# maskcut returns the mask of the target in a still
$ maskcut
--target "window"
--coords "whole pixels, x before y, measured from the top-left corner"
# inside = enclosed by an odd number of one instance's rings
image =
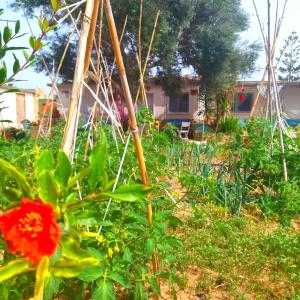
[[[240,93],[235,95],[234,100],[233,108],[233,112],[250,112],[252,107],[253,99],[253,93],[240,94]]]
[[[154,94],[152,93],[146,93],[148,105],[149,108],[153,115],[154,111]]]
[[[174,112],[174,113],[178,112],[180,113],[189,112],[189,94],[182,94],[182,95],[175,97],[170,97],[169,102],[169,112]]]

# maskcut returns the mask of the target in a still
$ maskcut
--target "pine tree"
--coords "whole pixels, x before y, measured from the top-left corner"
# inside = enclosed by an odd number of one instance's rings
[[[279,79],[283,81],[299,81],[300,79],[300,41],[299,37],[296,32],[292,32],[285,41],[285,43],[283,47],[280,51],[280,57],[278,60],[280,64],[279,68],[278,69],[280,74],[279,75]]]

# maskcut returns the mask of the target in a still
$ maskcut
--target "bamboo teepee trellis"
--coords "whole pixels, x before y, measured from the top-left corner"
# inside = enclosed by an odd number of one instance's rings
[[[250,113],[250,117],[252,117],[255,111],[259,97],[260,97],[262,89],[265,84],[265,80],[267,75],[267,91],[266,116],[272,121],[273,116],[273,112],[275,113],[277,124],[276,124],[278,132],[280,146],[282,158],[283,174],[284,180],[287,181],[288,179],[287,167],[285,155],[285,148],[283,138],[283,133],[284,127],[281,108],[280,101],[280,96],[278,87],[278,83],[276,77],[276,72],[273,63],[274,57],[280,34],[288,0],[284,0],[284,3],[280,19],[278,16],[279,4],[279,0],[277,2],[274,33],[274,38],[272,42],[271,33],[271,4],[270,0],[266,0],[267,6],[268,17],[267,28],[267,38],[265,35],[263,28],[261,19],[259,15],[255,0],[252,0],[258,22],[264,43],[267,65],[265,68],[264,73],[262,79],[258,88],[258,92],[253,104],[252,109]],[[271,133],[271,148],[272,146],[273,133]]]
[[[99,6],[100,5],[99,0],[86,0],[86,6],[85,13],[81,30],[78,52],[73,83],[69,113],[65,129],[62,147],[66,154],[70,157],[74,148],[74,143],[78,122],[78,118],[80,111],[80,96],[83,86],[91,91],[96,100],[98,98],[84,81],[87,76],[90,57],[94,40],[94,36]],[[147,186],[149,185],[143,151],[139,135],[137,123],[135,115],[134,107],[128,82],[121,52],[120,46],[111,6],[109,0],[103,0],[103,5],[101,2],[101,7],[103,7],[107,18],[112,44],[114,51],[122,86],[128,112],[130,129],[134,142],[140,170],[143,184]],[[158,257],[155,249],[152,255],[153,272],[156,273],[158,270]],[[149,226],[152,226],[152,207],[149,203],[147,206],[147,218]],[[156,20],[155,26],[156,28],[157,21]],[[151,45],[153,41],[153,36],[152,38]]]

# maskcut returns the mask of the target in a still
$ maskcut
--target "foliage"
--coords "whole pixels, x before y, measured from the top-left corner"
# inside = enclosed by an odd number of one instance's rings
[[[34,146],[37,140],[29,138],[20,142],[10,141],[10,147],[1,149],[0,156],[16,163],[26,175],[3,176],[0,183],[1,195],[1,209],[6,210],[17,205],[23,192],[17,187],[24,182],[30,182],[30,187],[22,189],[36,198],[36,193],[44,200],[51,202],[59,213],[58,221],[62,230],[62,242],[54,256],[50,258],[49,271],[51,275],[46,278],[44,295],[45,299],[52,299],[55,295],[64,294],[72,297],[76,294],[81,299],[83,294],[89,292],[92,298],[99,299],[99,294],[107,295],[114,300],[117,294],[135,294],[142,293],[146,295],[157,292],[157,288],[155,278],[148,269],[147,264],[155,246],[159,251],[161,266],[170,264],[174,259],[174,248],[180,247],[181,243],[171,234],[167,234],[168,226],[175,226],[180,221],[171,215],[171,211],[164,209],[165,197],[161,194],[162,189],[160,183],[154,187],[152,200],[143,199],[149,191],[133,180],[132,174],[137,165],[132,158],[134,154],[134,147],[131,143],[120,181],[129,180],[129,185],[119,186],[113,193],[112,188],[120,154],[116,151],[107,152],[107,142],[112,150],[115,142],[111,139],[105,139],[103,133],[98,133],[95,137],[96,146],[90,153],[89,161],[83,161],[83,147],[78,148],[77,163],[72,167],[62,152],[56,152],[60,143],[61,135],[55,135],[49,139],[48,150],[43,151],[46,141],[38,141],[38,145]],[[33,280],[31,270],[28,274],[22,275],[3,283],[4,291],[9,295],[5,299],[12,299],[14,293],[21,294],[13,290],[10,283],[14,282],[18,285],[27,282],[27,286],[22,289],[23,296],[33,294]],[[146,220],[146,204],[150,201],[153,205],[155,213],[153,222],[155,226],[149,227]],[[154,149],[153,156],[157,159],[159,137],[155,137],[153,141],[146,142],[148,149]],[[154,180],[160,173],[155,166],[148,160],[149,176]],[[108,199],[113,198],[107,219],[102,221]],[[88,259],[97,260],[102,262],[97,268],[93,265],[89,264]],[[4,263],[9,262],[15,258],[5,252]],[[100,157],[104,168],[94,168],[98,163]],[[79,128],[79,135],[86,138],[86,133]],[[80,194],[83,200],[80,200],[76,183],[78,179]],[[145,281],[150,285],[151,291],[144,287]],[[61,269],[67,258],[68,268]],[[13,166],[7,165],[6,170],[15,170]],[[109,125],[105,130],[111,136],[111,130]],[[98,235],[99,226],[102,226],[102,234]],[[21,176],[20,182],[12,180]],[[61,124],[53,130],[61,130]],[[6,245],[1,240],[1,245]]]
[[[279,64],[280,62],[279,71],[280,74],[279,77],[280,80],[291,82],[289,81],[298,81],[300,78],[300,66],[299,62],[300,56],[300,42],[299,37],[296,32],[292,32],[285,41],[285,43],[283,47],[280,51],[280,56],[277,60]]]
[[[58,7],[52,10],[49,19],[42,15],[38,20],[41,32],[39,37],[30,36],[29,41],[29,51],[27,51],[28,47],[14,47],[10,46],[11,42],[19,38],[25,34],[20,34],[21,27],[19,19],[17,20],[13,29],[8,25],[4,26],[2,33],[0,36],[0,87],[6,84],[14,82],[14,77],[20,72],[28,68],[34,64],[35,54],[43,48],[44,44],[42,42],[47,33],[48,33],[56,27],[51,25],[51,24],[57,11],[60,7],[60,4]],[[10,72],[7,67],[5,63],[4,59],[8,52],[12,52],[14,59],[14,63]],[[14,51],[18,51],[22,50],[22,54],[25,62],[21,63]],[[0,94],[17,91],[14,89],[8,89]],[[9,76],[9,72],[11,73]],[[0,13],[1,16],[1,10]]]
[[[299,231],[282,227],[271,219],[261,220],[254,208],[249,208],[246,215],[250,217],[240,216],[228,216],[228,212],[221,207],[208,204],[198,204],[191,209],[187,204],[180,209],[190,212],[188,217],[183,219],[182,231],[183,233],[184,247],[180,253],[178,268],[182,272],[182,276],[189,276],[188,271],[197,274],[195,294],[212,299],[216,295],[221,298],[244,299],[254,294],[256,298],[263,299],[275,298],[280,299],[296,299],[300,291],[299,280],[300,268],[297,262],[299,255]],[[182,285],[177,288],[183,290]]]
[[[191,0],[162,1],[154,0],[150,2],[144,2],[142,28],[142,57],[144,62],[147,52],[156,13],[160,11],[159,20],[149,64],[149,74],[156,74],[162,79],[162,83],[168,93],[179,92],[180,88],[179,79],[182,67],[191,66],[197,75],[202,76],[207,96],[211,98],[217,92],[224,91],[235,81],[240,73],[244,74],[252,70],[258,49],[255,44],[249,45],[239,40],[238,34],[246,30],[248,25],[248,18],[242,9],[240,0],[213,1]],[[122,0],[111,0],[118,32],[122,32],[125,17],[129,15],[122,44],[124,51],[124,58],[128,76],[133,87],[138,81],[138,67],[136,61],[136,56],[138,45],[138,25],[140,0],[134,0],[126,1]],[[53,63],[53,58],[61,58],[68,34],[66,28],[73,27],[72,23],[70,22],[56,29],[55,35],[49,37],[54,41],[44,53],[46,61],[49,65]],[[72,38],[71,43],[61,70],[61,78],[65,81],[73,80],[77,39]],[[41,0],[33,1],[23,0],[25,10],[29,13],[33,13],[34,9],[44,7],[46,3]],[[104,47],[103,51],[110,65],[114,62],[112,47]],[[106,23],[103,29],[103,37],[104,43],[111,43]],[[39,63],[37,67],[39,71],[43,71],[43,66]],[[13,0],[13,6],[18,8],[18,2]],[[68,1],[69,5],[77,1]]]
[[[184,30],[179,46],[179,52],[186,66],[192,66],[196,73],[202,77],[201,85],[201,89],[208,100],[213,100],[219,94],[224,92],[235,83],[239,74],[244,74],[252,72],[259,48],[257,44],[248,44],[240,40],[238,34],[246,30],[248,26],[248,18],[241,6],[241,1],[237,0],[218,0],[216,1],[195,1],[194,8],[194,14],[188,27]]]
[[[232,134],[240,134],[242,130],[242,128],[238,119],[232,116],[226,116],[219,124],[219,126],[218,131],[223,133]]]

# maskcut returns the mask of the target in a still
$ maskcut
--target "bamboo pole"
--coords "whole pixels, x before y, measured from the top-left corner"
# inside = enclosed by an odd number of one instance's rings
[[[268,70],[268,80],[267,97],[269,105],[269,116],[271,122],[272,120],[272,108],[271,89],[271,47],[271,18],[270,20],[271,15],[270,8],[271,10],[271,5],[270,0],[267,0],[268,10],[268,29],[267,48],[267,52]]]
[[[93,47],[93,44],[95,39],[95,35],[97,22],[100,0],[94,0],[94,6],[92,16],[90,23],[90,27],[87,44],[86,47],[86,51],[84,65],[84,72],[86,73],[88,69],[90,64],[90,60]]]
[[[67,156],[70,157],[72,152],[74,138],[76,131],[78,116],[80,111],[79,102],[80,89],[82,81],[84,74],[85,61],[86,53],[86,48],[89,43],[88,38],[90,30],[90,21],[92,17],[94,5],[94,0],[87,0],[86,5],[85,13],[82,24],[82,27],[78,49],[78,53],[76,63],[72,90],[71,95],[69,112],[67,121],[64,133],[62,147]]]
[[[129,123],[134,141],[137,156],[143,184],[147,187],[149,184],[147,176],[145,161],[143,153],[143,149],[140,141],[137,124],[131,93],[130,91],[126,73],[122,55],[113,14],[110,2],[110,0],[104,0],[105,4],[105,10],[107,18],[114,51],[121,81],[128,110]],[[155,249],[152,254],[152,261],[154,275],[158,270],[158,257]],[[149,226],[152,226],[152,208],[151,204],[147,204],[147,218]]]
[[[277,28],[276,33],[276,37],[273,42],[271,55],[272,57],[272,61],[274,58],[275,52],[279,36],[286,9],[287,4],[287,0],[285,0],[285,2],[282,14],[281,13],[281,18],[279,19]],[[253,116],[255,108],[259,98],[263,85],[265,81],[265,78],[267,74],[267,65],[265,68],[264,74],[260,83],[260,84],[257,95],[254,101],[250,114],[250,118]],[[260,28],[261,33],[264,41],[264,47],[267,55],[267,41],[264,35],[264,33],[261,20],[259,16],[257,7],[255,1],[256,0],[252,0],[253,5],[255,9],[256,15]]]
[[[155,19],[154,26],[153,28],[151,37],[145,62],[142,73],[142,77],[143,79],[147,68],[147,67],[151,52],[153,44],[156,31],[158,20],[160,13],[160,11],[158,11]],[[135,100],[134,104],[135,106],[138,100],[141,89],[141,86],[139,85]]]
[[[278,89],[276,89],[276,80],[273,67],[272,69],[271,67],[271,71],[273,82],[273,87],[275,96],[275,107],[277,119],[277,128],[279,137],[279,141],[281,150],[282,160],[283,166],[283,170],[284,180],[288,182],[287,164],[286,165],[285,152],[285,148],[283,139],[282,128],[282,119],[280,114],[279,101]]]

